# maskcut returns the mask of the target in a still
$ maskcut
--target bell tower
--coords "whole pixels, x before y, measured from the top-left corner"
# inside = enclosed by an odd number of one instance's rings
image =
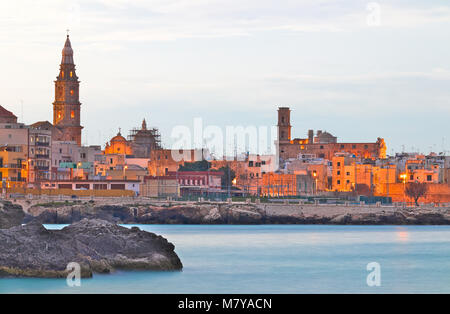
[[[279,107],[278,110],[278,138],[279,142],[289,142],[291,139],[291,133],[290,114],[291,110],[287,107]]]
[[[80,110],[81,104],[79,101],[79,81],[75,70],[75,66],[73,58],[73,52],[68,34],[62,53],[62,61],[61,61],[59,74],[55,82],[55,100],[53,103],[53,125],[62,131],[62,136],[58,140],[69,141],[75,141],[81,147],[81,131],[83,128],[80,124]]]

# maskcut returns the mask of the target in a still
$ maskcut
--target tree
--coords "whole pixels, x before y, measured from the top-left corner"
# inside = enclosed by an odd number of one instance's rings
[[[412,183],[408,183],[405,188],[405,194],[409,197],[413,198],[415,202],[416,206],[419,206],[418,200],[422,197],[425,196],[428,190],[428,187],[426,183],[414,182]]]
[[[232,189],[234,189],[232,182],[236,177],[236,175],[234,171],[227,165],[228,166],[222,167],[217,171],[223,172],[222,181],[222,189],[228,189],[229,186]]]

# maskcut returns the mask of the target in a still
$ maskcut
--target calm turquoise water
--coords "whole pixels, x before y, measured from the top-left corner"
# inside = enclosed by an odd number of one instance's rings
[[[186,225],[138,225],[142,229],[161,234],[174,244],[184,266],[183,272],[127,272],[119,271],[110,275],[96,275],[91,279],[83,279],[81,287],[73,288],[67,287],[65,279],[0,279],[0,293],[418,293],[450,293],[450,226],[292,226],[288,225],[264,226],[208,226]],[[367,272],[366,265],[371,262],[378,262],[381,266],[381,287],[369,287],[366,283]],[[47,228],[59,228],[62,226],[52,225]]]

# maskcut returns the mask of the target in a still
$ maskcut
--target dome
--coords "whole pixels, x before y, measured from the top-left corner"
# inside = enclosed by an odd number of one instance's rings
[[[121,134],[119,130],[119,133],[111,139],[111,143],[116,142],[126,142],[126,140]]]

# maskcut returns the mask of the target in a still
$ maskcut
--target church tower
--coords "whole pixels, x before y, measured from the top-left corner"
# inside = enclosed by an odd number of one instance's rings
[[[279,107],[278,112],[278,140],[281,142],[287,142],[291,141],[291,133],[290,114],[291,110],[287,107]]]
[[[75,66],[73,58],[73,52],[68,34],[62,53],[62,61],[61,61],[59,74],[55,82],[55,100],[53,104],[53,125],[62,131],[62,136],[57,140],[68,141],[74,141],[81,147],[81,131],[83,128],[80,124],[80,110],[81,104],[79,101],[79,81],[75,70]]]

